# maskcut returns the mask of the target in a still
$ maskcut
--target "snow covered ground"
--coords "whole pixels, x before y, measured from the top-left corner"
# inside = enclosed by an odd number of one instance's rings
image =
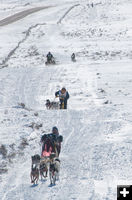
[[[42,6],[55,6],[36,13],[14,23],[0,28],[0,129],[0,178],[1,184],[0,199],[5,200],[33,200],[37,199],[56,200],[116,200],[116,188],[118,183],[123,184],[132,184],[132,139],[131,135],[132,129],[132,69],[131,65],[132,53],[132,28],[131,1],[98,0],[94,1],[94,7],[91,6],[92,1],[83,0],[73,1],[69,0],[52,2],[50,0],[46,0]],[[64,139],[62,146],[62,151],[60,156],[61,164],[60,181],[53,187],[49,187],[49,179],[44,182],[39,181],[38,186],[32,187],[30,183],[30,178],[31,156],[41,152],[40,136],[44,133],[50,133],[53,126],[57,126]],[[50,111],[45,109],[45,99],[54,99],[54,93],[64,85],[70,93],[70,97],[67,110]],[[7,0],[2,3],[4,9],[13,7],[13,12],[8,14],[16,13],[21,6],[19,1],[11,1]],[[48,51],[52,52],[56,59],[58,65],[52,66],[45,66],[45,57]],[[76,52],[77,63],[71,63],[70,56],[72,52]],[[42,2],[37,0],[26,6],[39,6]],[[23,1],[23,5],[27,4],[30,1]],[[25,103],[25,109],[19,104]]]

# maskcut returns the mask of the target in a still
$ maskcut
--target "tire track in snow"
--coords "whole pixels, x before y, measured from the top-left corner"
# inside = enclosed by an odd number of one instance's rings
[[[74,128],[72,128],[72,130],[65,140],[64,144],[64,148],[66,146],[69,140],[72,136],[74,133]]]
[[[74,5],[67,10],[65,14],[61,17],[57,23],[58,24],[60,24],[62,21],[68,14],[71,10],[80,5],[81,4],[77,4],[75,5]]]

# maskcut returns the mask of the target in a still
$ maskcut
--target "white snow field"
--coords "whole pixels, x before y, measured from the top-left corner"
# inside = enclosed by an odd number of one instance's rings
[[[132,4],[131,0],[93,0],[94,6],[91,6],[92,1],[84,0],[80,0],[32,1],[16,1],[18,0],[0,2],[4,9],[12,9],[12,12],[2,15],[6,17],[18,11],[40,6],[52,6],[47,9],[39,11],[9,25],[0,27],[0,200],[98,200],[116,200],[117,184],[132,184],[132,75],[132,15],[131,10]],[[50,133],[53,126],[57,126],[64,139],[60,156],[61,163],[60,180],[51,188],[49,178],[44,181],[39,180],[38,186],[33,187],[30,182],[31,156],[37,153],[41,153],[40,137],[45,133]],[[64,85],[69,92],[70,96],[67,110],[46,110],[44,101],[48,98],[54,101],[54,93]],[[56,58],[57,64],[53,66],[45,66],[45,59],[46,55],[50,50]],[[77,60],[76,64],[71,62],[70,55],[75,51]],[[27,4],[28,8],[20,7]],[[1,19],[5,18],[0,15]],[[24,108],[21,103],[25,104]]]

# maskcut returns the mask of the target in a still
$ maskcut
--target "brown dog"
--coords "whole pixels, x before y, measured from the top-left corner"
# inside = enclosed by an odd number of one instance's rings
[[[55,185],[57,179],[58,181],[59,179],[60,165],[60,161],[59,158],[54,157],[57,155],[54,153],[53,152],[50,156],[50,159],[49,164],[50,162],[49,167],[49,171],[50,183],[51,185]]]
[[[42,160],[40,163],[40,171],[41,181],[42,179],[47,177],[48,169],[48,165],[46,160]]]
[[[39,170],[37,165],[34,165],[32,164],[30,176],[31,178],[31,183],[36,184],[38,183],[39,177]]]

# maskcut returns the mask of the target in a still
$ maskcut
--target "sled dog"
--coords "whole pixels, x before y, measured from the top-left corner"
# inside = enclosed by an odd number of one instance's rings
[[[30,176],[31,178],[31,183],[36,184],[38,183],[39,177],[39,169],[37,165],[36,164],[32,164]]]
[[[54,158],[50,160],[49,170],[50,184],[53,185],[51,184],[55,185],[56,180],[59,180],[60,164],[60,160],[58,158]]]
[[[32,164],[39,164],[40,162],[40,156],[37,154],[33,156],[31,156],[32,162]]]
[[[52,101],[52,102],[48,99],[47,101],[46,99],[46,104],[45,104],[47,109],[59,109],[59,102]]]
[[[44,178],[46,178],[48,173],[48,163],[46,159],[44,159],[40,161],[40,172],[41,180]]]

